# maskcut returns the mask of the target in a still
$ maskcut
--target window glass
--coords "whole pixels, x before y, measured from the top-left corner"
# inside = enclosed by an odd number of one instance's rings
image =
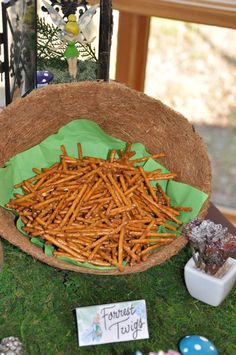
[[[151,25],[146,73],[145,92],[149,95],[159,99],[184,115],[192,123],[203,138],[207,146],[212,163],[213,175],[213,202],[221,206],[236,208],[236,84],[236,30],[157,18],[152,18]]]

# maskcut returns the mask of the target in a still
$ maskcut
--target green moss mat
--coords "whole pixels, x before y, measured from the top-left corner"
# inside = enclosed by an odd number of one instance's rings
[[[183,336],[189,334],[200,334],[212,340],[218,348],[220,354],[236,354],[236,287],[221,306],[215,308],[194,300],[188,293],[184,285],[183,276],[183,268],[190,256],[188,249],[184,250],[163,265],[155,267],[143,273],[119,277],[86,275],[54,269],[33,259],[16,248],[4,241],[4,267],[0,275],[0,339],[11,335],[18,336],[25,346],[26,355],[54,355],[99,354],[103,355],[124,354],[134,354],[137,349],[141,350],[145,354],[152,350],[166,349],[170,348],[177,349],[178,340]],[[145,298],[147,305],[147,310],[150,339],[148,340],[102,345],[92,347],[78,348],[77,337],[77,332],[74,309],[79,306],[125,301]]]
[[[98,64],[91,60],[83,60],[85,61],[78,60],[77,66],[78,70],[76,80],[69,75],[68,66],[67,62],[64,60],[49,60],[51,59],[45,60],[39,59],[37,63],[37,70],[48,70],[53,73],[54,77],[52,83],[56,84],[59,83],[68,83],[76,81],[86,81],[86,80],[90,81],[97,80]]]

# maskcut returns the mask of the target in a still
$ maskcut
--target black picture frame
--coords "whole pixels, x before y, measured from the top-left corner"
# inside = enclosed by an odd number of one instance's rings
[[[112,33],[113,28],[112,5],[112,0],[100,0],[100,18],[99,41],[99,71],[98,76],[100,80],[109,81],[110,54],[111,47]]]
[[[37,31],[37,0],[10,0],[7,2],[2,2],[2,16],[3,32],[1,37],[3,41],[4,63],[2,63],[2,71],[4,71],[5,81],[5,104],[7,105],[12,102],[16,91],[18,90],[18,96],[25,96],[36,87],[37,55]],[[113,22],[112,17],[112,0],[100,0],[100,18],[99,33],[98,56],[98,70],[97,79],[107,81],[109,81],[110,54]],[[35,11],[34,9],[32,24],[33,22],[34,42],[34,56],[31,50],[31,60],[26,63],[24,62],[23,53],[25,53],[21,47],[19,42],[22,42],[25,34],[16,33],[16,30],[11,22],[11,9],[18,3],[25,3],[33,4]],[[31,72],[33,72],[30,80],[27,76],[29,72],[27,64],[31,64]],[[22,75],[26,79],[22,86],[21,79]],[[18,18],[19,23],[23,21],[23,18]],[[18,50],[18,54],[14,53],[14,48]],[[27,30],[27,35],[30,33]]]
[[[36,61],[37,61],[35,48],[36,40],[36,14],[37,2],[36,0],[28,1],[24,3],[20,0],[9,0],[11,1],[1,3],[2,11],[2,21],[3,31],[2,35],[4,59],[3,68],[5,79],[5,104],[8,105],[12,100],[13,102],[14,95],[23,97],[28,94],[31,90],[35,88],[36,78]],[[30,15],[30,20],[26,17],[30,14],[24,13],[14,13],[14,9],[17,5],[22,8],[23,5],[28,12],[31,5],[35,10]],[[12,22],[13,16],[15,24]]]

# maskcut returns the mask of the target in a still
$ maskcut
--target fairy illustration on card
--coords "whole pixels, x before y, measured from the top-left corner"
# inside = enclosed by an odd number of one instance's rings
[[[92,322],[89,327],[85,329],[81,336],[83,341],[84,342],[86,343],[97,342],[95,343],[99,342],[102,336],[101,320],[101,316],[98,314],[94,317]]]
[[[65,47],[63,55],[68,63],[68,68],[70,76],[74,79],[76,79],[78,70],[77,61],[80,54],[77,44],[91,44],[95,38],[93,28],[93,17],[95,14],[99,5],[94,5],[82,12],[78,18],[73,12],[67,16],[67,21],[61,16],[57,10],[46,1],[42,0],[42,1],[48,12],[53,22],[57,27],[60,31],[61,41],[62,41],[61,45],[54,49],[57,50]]]

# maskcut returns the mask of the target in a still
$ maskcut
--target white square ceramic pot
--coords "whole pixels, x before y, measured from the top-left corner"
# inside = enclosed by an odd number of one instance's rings
[[[227,262],[230,266],[229,270],[226,273],[222,278],[219,278],[209,275],[198,269],[197,268],[192,257],[185,266],[184,273],[186,286],[191,296],[207,304],[214,306],[218,306],[224,300],[231,290],[236,280],[236,260],[232,258],[228,258]]]

